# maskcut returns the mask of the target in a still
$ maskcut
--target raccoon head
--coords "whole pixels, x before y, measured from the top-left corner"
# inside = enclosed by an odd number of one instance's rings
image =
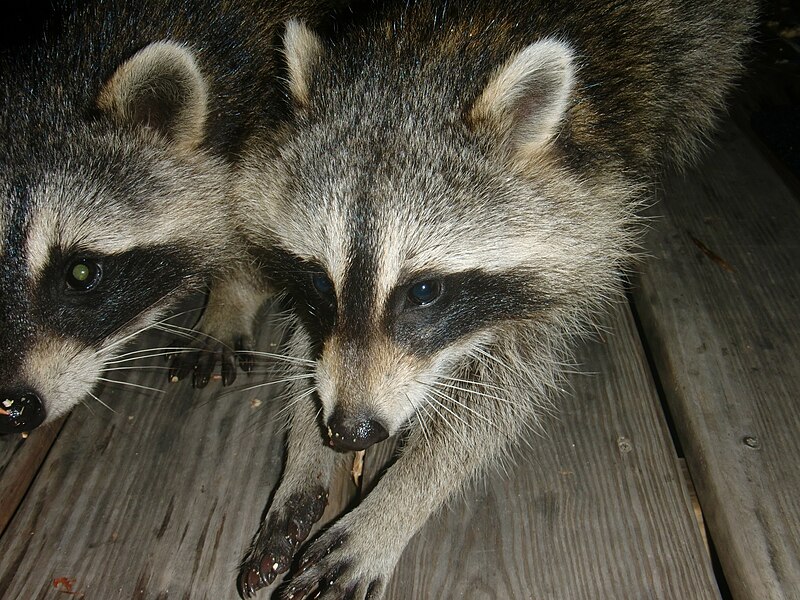
[[[295,97],[298,125],[276,149],[253,148],[237,188],[247,236],[267,250],[268,272],[286,288],[316,345],[316,387],[331,444],[338,449],[362,449],[413,423],[413,417],[448,410],[439,399],[455,387],[470,361],[481,362],[491,346],[516,327],[535,331],[543,324],[559,323],[587,302],[586,296],[608,285],[607,274],[619,256],[621,210],[598,205],[595,185],[560,165],[555,140],[567,120],[573,91],[574,58],[568,45],[546,38],[513,52],[486,74],[480,89],[466,89],[458,71],[470,66],[443,64],[429,48],[414,48],[403,63],[400,43],[381,52],[380,44],[341,44],[347,51],[338,55],[299,23],[290,23],[285,39],[291,89]]]
[[[3,196],[0,225],[0,433],[26,431],[62,415],[91,392],[106,366],[117,356],[127,340],[156,321],[176,301],[204,284],[210,266],[224,252],[226,227],[220,209],[228,170],[221,161],[200,148],[206,111],[206,83],[189,49],[170,42],[157,42],[138,52],[118,68],[97,94],[95,110],[58,103],[55,93],[39,115],[30,110],[50,81],[36,81],[43,89],[16,90],[17,94],[4,108],[4,139],[14,141],[0,150],[0,190]]]

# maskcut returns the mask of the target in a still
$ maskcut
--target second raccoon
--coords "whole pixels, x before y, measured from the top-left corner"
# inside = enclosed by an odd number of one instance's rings
[[[292,22],[283,40],[297,125],[286,129],[279,143],[251,144],[237,191],[243,227],[252,244],[263,249],[270,273],[294,305],[298,320],[287,350],[297,356],[286,470],[239,575],[242,591],[248,596],[294,564],[299,564],[280,597],[379,598],[407,542],[429,517],[479,473],[500,461],[554,404],[573,340],[620,288],[619,272],[629,263],[640,228],[636,213],[665,164],[687,164],[711,126],[740,67],[754,8],[747,0],[701,2],[692,0],[501,2],[411,0],[375,4],[373,12],[340,25],[342,37],[334,44],[299,22]],[[393,434],[406,435],[399,457],[358,507],[335,522],[294,559],[313,522],[320,517],[339,451],[363,450]]]

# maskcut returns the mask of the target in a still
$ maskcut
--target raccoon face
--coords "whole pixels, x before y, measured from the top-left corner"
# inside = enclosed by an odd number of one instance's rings
[[[210,269],[226,246],[227,228],[220,210],[227,173],[225,165],[199,148],[205,112],[205,84],[189,50],[164,41],[147,47],[121,66],[103,88],[97,102],[101,115],[96,121],[59,113],[56,106],[51,121],[59,129],[46,137],[18,136],[19,144],[3,150],[0,179],[3,201],[0,223],[0,433],[26,431],[66,413],[90,392],[107,366],[118,356],[125,342],[155,322],[180,299],[203,286]]]
[[[423,76],[416,63],[403,72],[387,71],[361,55],[351,60],[365,64],[360,75],[344,75],[313,34],[296,22],[288,27],[286,41],[291,86],[298,109],[298,127],[274,153],[254,151],[240,183],[242,218],[250,238],[267,249],[267,269],[289,292],[317,349],[316,385],[332,446],[342,450],[362,449],[412,423],[412,416],[445,409],[437,399],[446,387],[459,387],[457,374],[466,361],[489,362],[487,349],[510,325],[545,321],[565,312],[592,282],[598,262],[607,261],[603,237],[582,222],[585,209],[595,203],[591,188],[556,164],[552,143],[566,114],[572,85],[572,62],[569,48],[553,40],[538,41],[501,64],[466,110],[463,97],[450,104],[436,93],[440,82],[413,80]],[[611,227],[613,210],[598,225]]]

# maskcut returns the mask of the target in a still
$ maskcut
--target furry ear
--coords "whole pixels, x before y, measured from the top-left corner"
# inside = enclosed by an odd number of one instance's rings
[[[208,86],[191,51],[184,46],[171,42],[164,41],[153,43],[142,49],[120,66],[103,87],[97,99],[98,107],[119,124],[146,127],[155,131],[175,145],[188,151],[195,148],[202,142],[208,106]]]
[[[296,19],[292,19],[286,22],[284,37],[284,52],[288,69],[289,89],[295,102],[303,108],[309,104],[309,82],[311,71],[323,52],[323,45],[319,36],[310,29],[302,22]]]
[[[471,123],[486,126],[495,131],[500,130],[505,141],[514,151],[535,152],[544,147],[555,135],[568,107],[574,79],[573,57],[571,49],[564,43],[550,39],[545,39],[530,45],[513,56],[496,72],[472,107],[468,117]]]

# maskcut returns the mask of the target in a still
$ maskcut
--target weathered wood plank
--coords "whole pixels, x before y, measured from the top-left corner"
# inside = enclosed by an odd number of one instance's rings
[[[509,477],[494,473],[463,501],[458,501],[421,531],[407,550],[392,581],[389,597],[396,600],[412,598],[549,600],[615,598],[636,599],[717,598],[719,594],[643,355],[627,308],[621,305],[614,313],[607,342],[588,344],[581,356],[582,369],[595,375],[576,375],[573,379],[574,392],[562,401],[559,418],[550,420],[545,438],[534,439]]]
[[[23,498],[57,436],[63,424],[63,419],[33,431],[25,440],[19,435],[9,435],[0,437],[0,536],[5,529]]]
[[[278,407],[271,401],[273,386],[234,393],[214,387],[195,393],[187,383],[166,386],[164,371],[155,369],[137,374],[135,383],[168,389],[164,396],[112,386],[100,389],[100,397],[115,410],[77,408],[67,422],[0,542],[0,589],[6,598],[62,598],[69,587],[77,598],[236,598],[235,581],[238,563],[255,530],[269,494],[279,475],[283,452],[283,436],[275,416]]]
[[[646,244],[654,256],[645,267],[634,296],[665,392],[720,562],[735,599],[800,598],[800,409],[800,234],[800,205],[767,163],[735,127],[729,126],[698,172],[670,181],[658,210],[660,216]]]

